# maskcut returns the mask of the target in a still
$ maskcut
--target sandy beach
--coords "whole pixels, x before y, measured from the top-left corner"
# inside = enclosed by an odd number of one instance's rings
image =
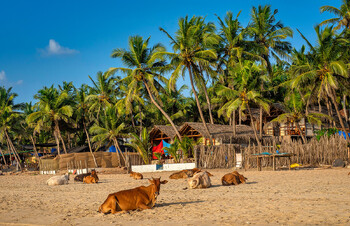
[[[301,224],[305,225],[316,224],[333,224],[350,225],[350,176],[348,176],[349,169],[327,169],[280,171],[246,171],[241,171],[248,179],[248,183],[236,186],[221,186],[221,177],[231,170],[207,170],[214,175],[211,188],[194,190],[183,190],[188,186],[186,180],[170,180],[168,177],[172,172],[152,173],[144,173],[145,178],[162,176],[162,179],[167,179],[169,183],[162,185],[156,206],[152,210],[134,211],[126,213],[105,215],[97,212],[99,206],[106,198],[109,193],[148,184],[147,178],[139,181],[133,179],[126,174],[99,174],[101,184],[89,184],[75,183],[71,176],[70,184],[66,185],[50,187],[45,184],[50,175],[6,175],[0,177],[0,225],[142,225],[228,225],[257,224],[261,225],[272,224]]]

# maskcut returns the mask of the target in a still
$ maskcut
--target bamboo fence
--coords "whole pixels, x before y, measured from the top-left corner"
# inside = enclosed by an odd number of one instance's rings
[[[200,145],[195,147],[195,156],[197,167],[204,168],[231,168],[236,166],[236,153],[242,153],[243,157],[243,163],[249,168],[257,168],[257,162],[255,158],[249,158],[250,155],[266,152],[273,154],[277,150],[281,153],[291,153],[296,156],[291,157],[291,163],[297,163],[303,166],[316,166],[331,165],[335,159],[341,159],[344,161],[350,161],[349,151],[346,140],[338,135],[335,135],[330,137],[322,137],[318,142],[316,138],[309,140],[307,144],[302,144],[301,140],[292,141],[284,140],[280,143],[278,139],[268,139],[264,140],[261,150],[256,144],[250,144],[245,147],[237,144],[224,144],[212,147]],[[287,158],[278,158],[276,161],[277,167],[289,167]],[[263,167],[271,167],[272,169],[273,163],[272,158],[263,158],[261,162]]]

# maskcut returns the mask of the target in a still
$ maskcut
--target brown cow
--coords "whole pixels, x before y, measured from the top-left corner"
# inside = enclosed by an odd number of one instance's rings
[[[221,182],[222,180],[222,185],[228,186],[229,185],[237,185],[241,183],[243,184],[246,183],[247,178],[245,178],[241,173],[240,175],[237,171],[233,171],[235,172],[229,173],[227,174],[222,177]]]
[[[200,172],[201,170],[197,168],[193,168],[195,169],[185,170],[184,170],[177,172],[174,173],[169,176],[170,179],[186,179],[193,176],[196,172]]]
[[[135,172],[131,171],[130,173],[130,177],[132,177],[137,180],[139,179],[143,179],[143,175],[140,173]]]
[[[133,189],[125,190],[120,191],[116,193],[110,194],[108,196],[104,203],[99,207],[99,212],[106,213],[104,214],[111,213],[116,213],[120,211],[124,211],[140,209],[151,209],[155,204],[158,195],[160,191],[160,184],[165,184],[169,181],[163,180],[165,181],[160,181],[160,178],[151,178],[153,179],[148,181],[151,183],[148,187],[143,186],[137,187]]]
[[[94,177],[95,177],[96,183],[97,183],[99,179],[96,173],[95,169],[92,169],[90,173],[80,174],[76,176],[75,175],[74,181],[81,182],[83,182],[85,177],[90,176],[90,175]]]
[[[93,183],[97,183],[99,181],[97,180],[96,182],[96,178],[91,175],[89,176],[84,177],[83,182],[84,183],[89,184]]]

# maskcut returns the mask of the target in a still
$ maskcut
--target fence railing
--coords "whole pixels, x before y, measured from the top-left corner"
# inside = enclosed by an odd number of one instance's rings
[[[249,168],[257,168],[257,161],[253,159],[248,158],[248,156],[265,152],[273,154],[277,150],[281,153],[290,153],[296,155],[291,158],[291,163],[297,163],[305,166],[309,165],[310,166],[331,165],[335,159],[341,159],[344,161],[350,161],[350,151],[347,146],[347,142],[343,137],[336,135],[329,137],[322,137],[318,142],[316,138],[309,140],[307,144],[303,144],[301,140],[283,140],[279,143],[278,139],[265,140],[261,149],[255,143],[245,147],[235,144],[223,144],[219,146],[214,146],[210,147],[206,146],[195,146],[195,154],[197,166],[201,168],[231,168],[239,165],[237,159],[237,153],[241,153],[242,157],[243,165]],[[289,167],[288,158],[278,158],[276,163],[277,167]],[[263,158],[261,163],[263,167],[273,167],[273,162],[272,158]]]

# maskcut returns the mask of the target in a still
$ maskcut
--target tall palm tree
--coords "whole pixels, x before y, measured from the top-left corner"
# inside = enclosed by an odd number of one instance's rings
[[[152,47],[149,47],[149,43],[150,37],[145,40],[139,36],[133,36],[129,38],[129,49],[114,49],[111,55],[114,58],[121,58],[122,62],[129,68],[124,68],[120,67],[116,68],[110,68],[107,74],[112,74],[118,71],[125,73],[128,76],[124,79],[130,82],[128,86],[130,92],[143,86],[146,88],[149,97],[151,101],[165,117],[171,125],[179,138],[182,139],[175,125],[168,114],[161,108],[162,102],[158,103],[159,101],[159,95],[157,90],[160,88],[160,83],[165,81],[164,77],[163,77],[158,73],[165,67],[165,62],[162,57],[155,55],[159,52],[164,52],[165,48],[161,44],[157,44]]]
[[[329,24],[336,25],[333,29],[338,30],[344,27],[349,30],[350,26],[350,0],[342,0],[342,4],[339,9],[335,7],[326,5],[321,7],[320,8],[321,13],[326,12],[328,12],[333,14],[337,17],[329,19],[328,19],[320,23],[321,26]]]
[[[171,43],[173,47],[174,53],[164,52],[158,54],[162,55],[166,55],[171,58],[171,65],[175,68],[170,79],[170,84],[174,85],[180,75],[185,76],[185,70],[189,73],[192,91],[194,95],[203,125],[208,134],[210,133],[205,120],[195,86],[195,82],[197,81],[197,86],[203,86],[202,80],[197,78],[201,76],[200,70],[200,66],[209,66],[211,62],[217,59],[217,55],[213,46],[219,42],[218,36],[213,33],[215,26],[211,24],[204,25],[204,19],[201,17],[193,17],[189,20],[187,16],[184,18],[180,18],[178,23],[179,27],[174,38],[162,28],[159,28],[171,39]],[[210,136],[210,144],[212,140]]]
[[[348,48],[350,42],[339,35],[336,35],[332,27],[327,27],[322,30],[318,24],[315,28],[318,44],[314,46],[300,33],[302,37],[306,42],[310,49],[309,60],[308,60],[301,64],[296,64],[291,66],[291,72],[294,76],[293,81],[291,84],[293,89],[301,85],[309,87],[312,83],[311,91],[311,95],[314,94],[320,95],[325,94],[332,102],[334,106],[343,131],[346,131],[344,123],[339,111],[336,92],[343,83],[342,81],[349,79],[349,71],[348,67],[344,62],[344,49]],[[349,140],[348,134],[347,136]]]
[[[124,136],[128,136],[124,132],[125,128],[125,124],[123,123],[121,118],[119,118],[117,114],[117,110],[115,106],[112,105],[105,108],[105,115],[101,115],[99,124],[95,123],[90,129],[90,133],[94,135],[92,138],[92,142],[97,142],[99,146],[105,145],[107,142],[107,147],[111,146],[112,144],[116,147],[120,163],[120,155],[126,163],[126,159],[119,145],[118,139]]]
[[[45,125],[47,127],[52,128],[57,146],[58,153],[60,156],[60,141],[62,142],[63,148],[65,153],[67,153],[64,140],[62,139],[60,125],[60,121],[68,122],[73,114],[73,108],[69,104],[69,95],[65,92],[60,93],[57,89],[52,86],[50,87],[44,87],[33,97],[39,101],[34,105],[37,107],[38,111],[31,113],[27,118],[28,123],[32,123],[34,122],[41,125]]]
[[[290,42],[284,40],[287,38],[293,36],[293,30],[289,27],[285,27],[280,21],[276,22],[275,16],[278,12],[277,8],[272,12],[271,6],[267,5],[263,6],[259,5],[258,8],[252,6],[251,15],[251,21],[248,26],[247,31],[249,35],[253,40],[252,46],[255,51],[263,58],[266,63],[268,72],[271,78],[272,76],[272,68],[271,64],[270,57],[273,57],[278,63],[281,59],[288,59],[288,54],[291,50],[291,46]]]
[[[6,89],[4,87],[0,87],[0,139],[1,143],[6,143],[8,148],[8,150],[10,153],[12,152],[21,170],[21,168],[20,159],[17,151],[13,143],[10,134],[11,136],[11,131],[13,130],[13,126],[18,120],[19,116],[18,112],[13,111],[20,106],[14,104],[14,98],[18,95],[16,94],[11,92],[12,88]]]
[[[89,107],[87,99],[87,85],[83,84],[80,88],[76,90],[76,99],[77,103],[75,111],[75,117],[77,124],[81,123],[83,127],[83,130],[86,136],[90,152],[92,156],[94,161],[95,167],[98,167],[98,165],[94,154],[93,153],[91,145],[90,137],[87,126],[91,123],[91,117],[89,113]]]
[[[103,111],[106,107],[111,105],[113,103],[114,91],[115,93],[114,79],[107,73],[102,73],[101,71],[97,73],[96,77],[96,81],[89,76],[89,77],[93,84],[93,87],[91,87],[89,94],[87,97],[87,101],[88,101],[90,107],[89,110],[91,112],[96,112],[95,120],[96,119],[98,123],[98,121],[101,111]]]
[[[251,123],[257,143],[261,148],[261,143],[256,130],[254,119],[252,115],[250,106],[253,104],[260,106],[268,113],[270,108],[266,98],[265,100],[257,89],[261,75],[262,68],[251,61],[246,60],[236,65],[230,72],[233,77],[234,77],[233,81],[235,81],[235,90],[229,87],[223,86],[218,86],[217,90],[218,96],[224,96],[230,101],[225,104],[222,108],[226,111],[228,117],[231,116],[232,112],[240,107],[243,110],[247,109],[251,120]]]

